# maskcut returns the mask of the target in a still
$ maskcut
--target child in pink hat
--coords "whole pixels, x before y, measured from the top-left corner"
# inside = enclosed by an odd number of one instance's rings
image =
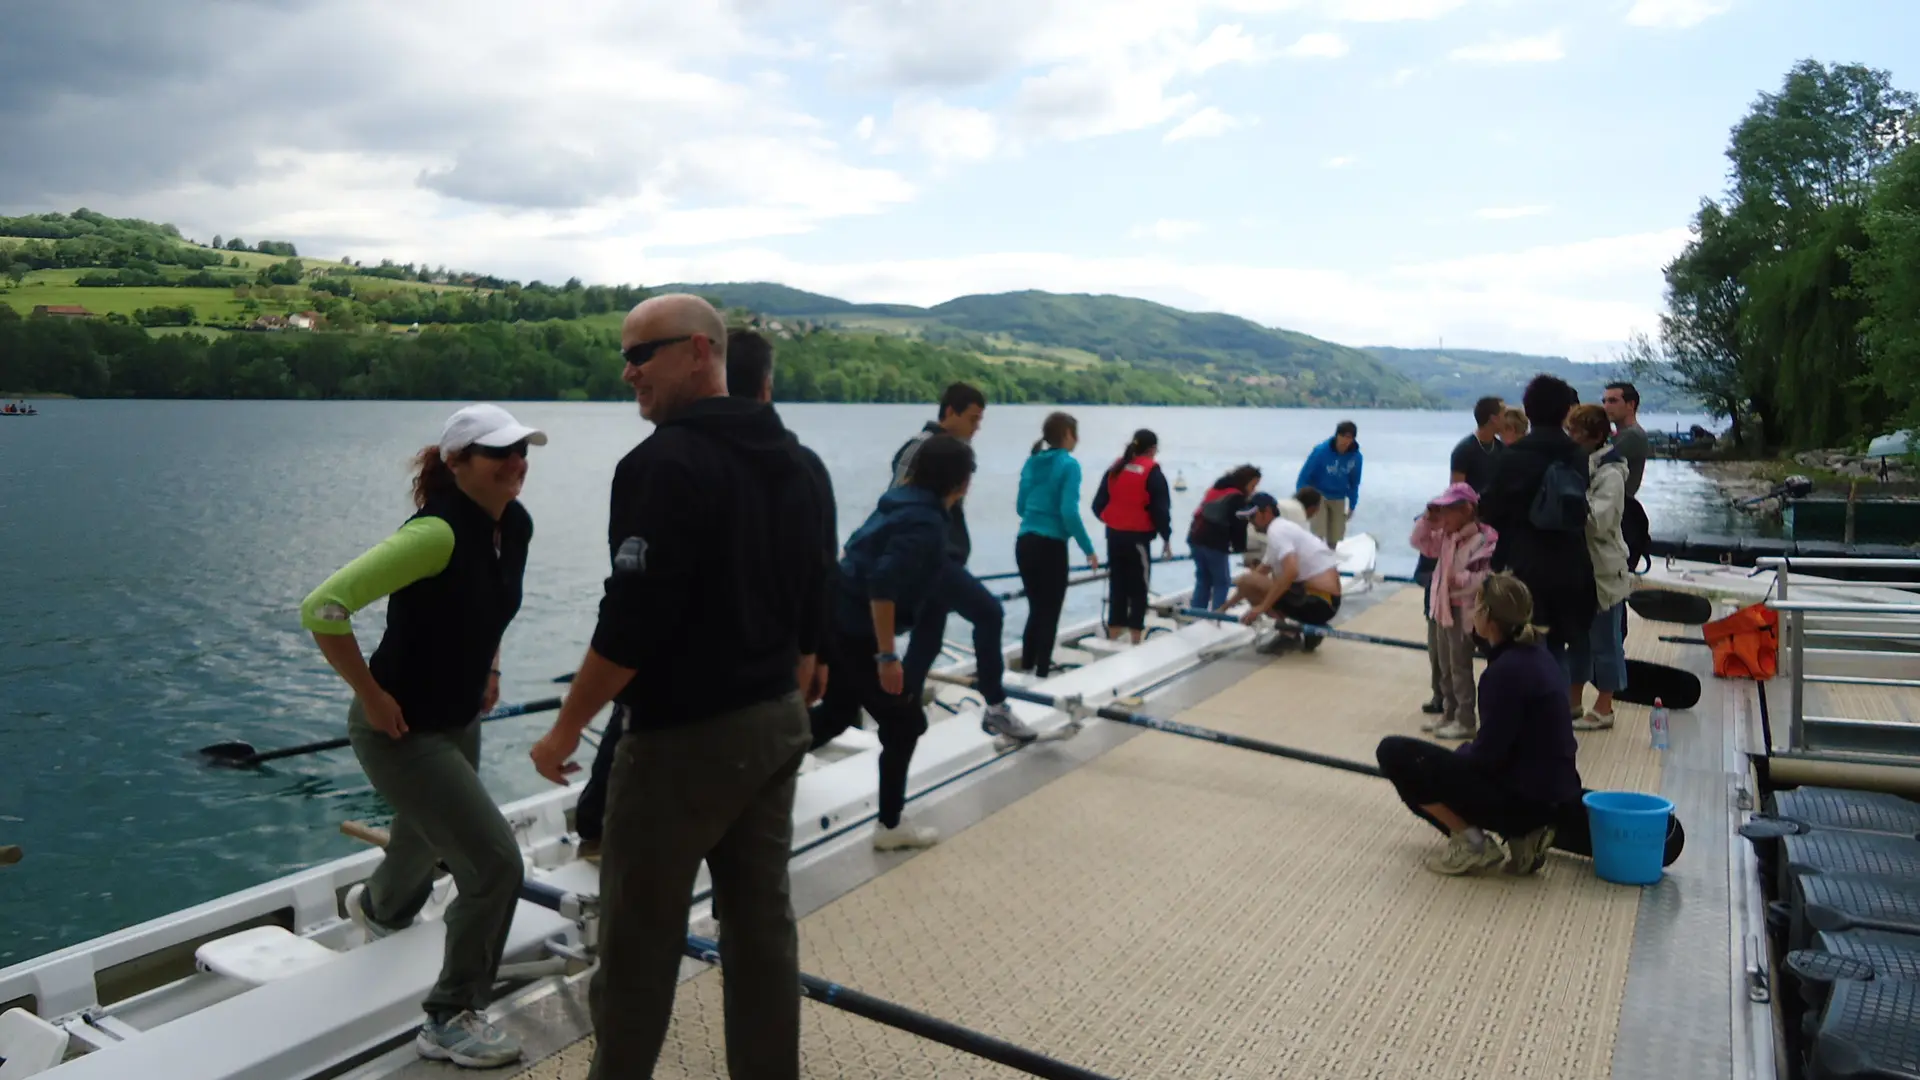
[[[1426,729],[1439,739],[1471,739],[1477,731],[1476,690],[1473,667],[1474,645],[1470,636],[1474,598],[1488,574],[1497,536],[1495,529],[1477,521],[1478,494],[1470,485],[1459,481],[1428,502],[1427,510],[1416,522],[1409,542],[1422,554],[1435,559],[1427,616],[1439,626],[1436,638],[1444,710]]]

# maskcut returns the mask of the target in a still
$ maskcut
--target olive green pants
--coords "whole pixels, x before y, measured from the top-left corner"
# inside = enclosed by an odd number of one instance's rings
[[[523,873],[520,851],[506,821],[479,779],[480,721],[452,731],[410,731],[397,741],[371,727],[357,698],[349,709],[349,736],[355,753],[374,788],[395,810],[385,857],[367,882],[366,902],[371,920],[389,928],[408,925],[429,899],[438,861],[447,864],[458,892],[445,914],[445,949],[441,974],[422,1005],[430,1016],[443,1020],[464,1010],[484,1011],[489,1002],[516,906]]]
[[[727,1064],[732,1080],[797,1080],[799,1070],[800,995],[797,933],[788,873],[797,772],[812,741],[808,713],[795,693],[676,728],[628,730],[621,738],[612,769],[602,848],[600,965],[590,982],[589,999],[597,1040],[588,1080],[620,1080],[652,1076],[671,1018],[694,884],[702,860],[710,870],[721,954]]]

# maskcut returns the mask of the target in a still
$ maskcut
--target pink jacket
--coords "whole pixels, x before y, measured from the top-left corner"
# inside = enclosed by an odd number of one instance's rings
[[[1409,543],[1422,554],[1437,560],[1432,579],[1429,616],[1442,626],[1454,626],[1454,610],[1461,611],[1463,620],[1472,607],[1478,588],[1490,572],[1490,562],[1497,540],[1497,533],[1491,526],[1475,522],[1452,534],[1444,534],[1430,526],[1426,515],[1417,518]]]

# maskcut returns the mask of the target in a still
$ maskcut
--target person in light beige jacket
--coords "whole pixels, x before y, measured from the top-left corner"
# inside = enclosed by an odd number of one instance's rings
[[[1628,552],[1622,530],[1628,472],[1628,462],[1618,450],[1607,445],[1611,425],[1600,405],[1578,405],[1567,417],[1567,430],[1572,439],[1589,453],[1587,545],[1594,572],[1598,612],[1584,641],[1576,637],[1569,650],[1570,704],[1576,730],[1601,730],[1613,727],[1613,695],[1627,684],[1624,645],[1625,601],[1631,590]],[[1584,689],[1590,681],[1598,692],[1591,710],[1583,711]]]

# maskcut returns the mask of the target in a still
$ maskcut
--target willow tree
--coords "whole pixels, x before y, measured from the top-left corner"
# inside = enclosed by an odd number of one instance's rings
[[[1920,146],[1910,146],[1881,171],[1863,222],[1870,243],[1853,258],[1856,290],[1869,312],[1860,325],[1870,349],[1873,385],[1886,397],[1894,415],[1909,427],[1920,427]]]

